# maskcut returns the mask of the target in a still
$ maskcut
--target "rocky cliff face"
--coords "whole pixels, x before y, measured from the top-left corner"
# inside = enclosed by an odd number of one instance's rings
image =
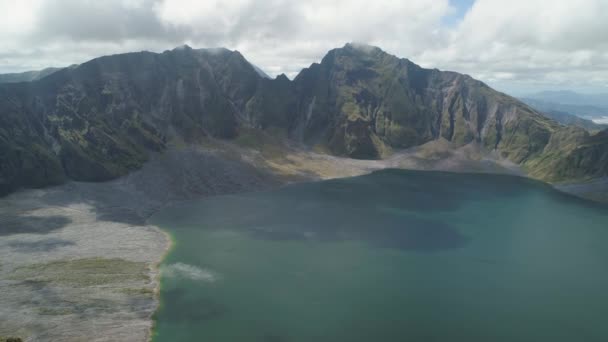
[[[64,69],[36,82],[0,85],[0,192],[6,192],[21,186],[40,186],[59,183],[67,179],[94,181],[111,179],[140,167],[147,158],[148,151],[161,151],[169,139],[191,142],[206,136],[233,138],[236,134],[237,123],[246,102],[253,95],[259,77],[253,68],[239,53],[226,50],[194,50],[185,47],[159,54],[143,52],[97,58],[72,69]]]
[[[543,174],[539,174],[538,177],[549,181],[573,180],[604,177],[608,175],[608,129],[593,135],[583,134],[573,134],[563,139],[577,139],[576,143],[572,144],[568,147],[558,149],[555,153],[559,155],[553,160],[546,161],[542,168],[546,172]],[[540,167],[533,170],[537,171]]]
[[[330,51],[321,62],[305,69],[292,81],[282,75],[273,80],[263,77],[240,53],[223,49],[194,50],[186,46],[159,54],[144,52],[101,57],[73,68],[62,69],[38,81],[0,85],[0,192],[5,193],[20,187],[36,187],[60,183],[66,180],[100,181],[117,177],[141,166],[150,151],[162,151],[169,141],[189,143],[208,137],[233,139],[243,127],[279,132],[309,146],[319,146],[333,154],[365,159],[383,158],[393,150],[416,146],[435,139],[446,139],[455,145],[478,144],[488,151],[496,150],[504,157],[525,166],[534,177],[556,181],[571,178],[597,177],[606,174],[606,133],[591,137],[583,130],[565,127],[541,115],[526,105],[466,75],[422,68],[407,60],[390,55],[375,47],[348,44],[344,47]]]
[[[298,113],[291,130],[299,134],[292,134],[310,143],[326,143],[333,153],[358,158],[379,158],[392,148],[407,148],[440,138],[453,142],[459,146],[474,142],[480,143],[490,149],[498,149],[506,157],[518,163],[523,162],[539,153],[548,142],[552,131],[559,127],[556,123],[545,118],[517,100],[493,90],[481,82],[462,74],[422,68],[406,59],[400,59],[374,47],[348,44],[344,47],[329,52],[322,62],[302,71],[294,81],[299,103]]]

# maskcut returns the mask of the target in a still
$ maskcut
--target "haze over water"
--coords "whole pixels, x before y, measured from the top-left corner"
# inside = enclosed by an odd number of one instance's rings
[[[276,191],[216,197],[174,205],[151,219],[173,235],[177,243],[162,265],[161,308],[156,316],[156,341],[495,341],[603,341],[608,339],[608,268],[608,208],[561,194],[540,182],[506,176],[387,170],[360,177],[290,186]]]

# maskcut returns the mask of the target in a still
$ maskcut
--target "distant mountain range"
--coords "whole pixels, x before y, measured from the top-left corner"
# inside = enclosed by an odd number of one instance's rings
[[[608,125],[602,123],[604,118],[608,119],[608,109],[603,109],[591,106],[571,105],[559,104],[531,98],[521,98],[520,100],[540,112],[562,124],[567,125],[573,125],[592,131],[597,131],[608,128]]]
[[[572,124],[592,130],[596,130],[606,128],[608,123],[608,93],[604,94],[583,94],[571,91],[564,91],[547,91],[530,94],[521,98],[522,101],[540,111],[548,114],[555,119],[565,124]],[[568,116],[573,116],[581,118],[587,121],[582,121]],[[594,123],[593,125],[589,121]]]
[[[608,93],[601,94],[584,94],[566,90],[562,90],[560,91],[544,91],[530,94],[524,97],[557,104],[577,106],[587,106],[608,109]]]
[[[34,81],[40,79],[49,75],[61,69],[62,68],[55,68],[49,67],[51,68],[46,68],[42,70],[34,71],[29,71],[20,73],[16,73],[0,74],[0,83],[6,83],[27,82]]]
[[[608,131],[593,135],[581,128],[562,125],[520,101],[490,88],[481,82],[463,74],[422,68],[407,59],[398,58],[375,47],[349,44],[343,47],[329,51],[322,61],[304,69],[292,82],[284,74],[270,80],[237,51],[182,47],[161,53],[142,52],[100,57],[75,67],[58,70],[43,78],[29,82],[0,84],[0,192],[5,193],[21,187],[37,187],[60,183],[67,180],[100,181],[115,178],[140,167],[147,159],[151,151],[163,151],[169,142],[198,143],[204,138],[235,139],[243,129],[255,129],[281,135],[300,145],[318,148],[334,155],[366,159],[384,158],[394,151],[420,145],[438,139],[446,140],[456,147],[474,143],[489,154],[496,154],[522,166],[530,176],[552,182],[599,177],[608,175]]]

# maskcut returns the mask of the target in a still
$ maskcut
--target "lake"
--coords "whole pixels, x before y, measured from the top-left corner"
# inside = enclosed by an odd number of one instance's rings
[[[327,341],[608,341],[608,208],[560,193],[539,182],[511,176],[387,170],[360,177],[294,185],[274,191],[223,196],[181,203],[166,208],[150,220],[172,234],[176,244],[162,264],[161,306],[157,314],[154,341],[258,341],[262,342]]]

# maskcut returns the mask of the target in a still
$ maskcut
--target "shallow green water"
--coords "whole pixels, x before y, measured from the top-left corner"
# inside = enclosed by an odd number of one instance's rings
[[[494,341],[608,341],[608,209],[570,197],[537,182],[514,177],[388,170],[362,177],[292,186],[277,191],[218,197],[180,204],[166,209],[151,219],[174,235],[176,246],[164,261],[160,310],[157,315],[156,341]]]

